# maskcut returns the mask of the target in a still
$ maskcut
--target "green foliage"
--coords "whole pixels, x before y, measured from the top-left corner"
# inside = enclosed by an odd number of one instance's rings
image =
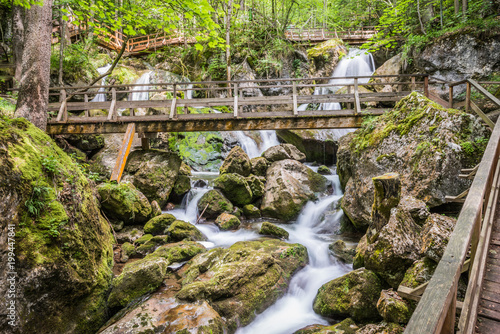
[[[31,197],[25,202],[25,206],[30,216],[34,217],[38,217],[44,209],[46,205],[46,197],[52,189],[48,187],[42,186],[35,186],[32,191]]]
[[[92,62],[93,58],[97,57],[97,48],[88,48],[86,44],[81,42],[77,42],[67,46],[64,48],[63,57],[63,80],[70,82],[75,82],[79,81],[88,82],[98,75],[98,73]],[[60,57],[59,48],[59,44],[53,48],[50,61],[51,65],[51,72],[54,74],[59,71],[59,63]]]
[[[1,116],[5,116],[12,117],[14,114],[15,108],[16,106],[15,101],[9,98],[8,99],[0,97],[0,114]]]
[[[52,155],[43,155],[41,161],[41,163],[44,169],[48,174],[54,176],[58,171],[59,173],[58,161],[57,157],[56,157]]]

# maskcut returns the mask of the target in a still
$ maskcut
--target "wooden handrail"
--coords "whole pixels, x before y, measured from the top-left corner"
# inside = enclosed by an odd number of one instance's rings
[[[457,290],[459,277],[470,247],[473,254],[476,252],[477,240],[483,216],[483,207],[488,201],[492,186],[492,182],[499,161],[500,151],[500,122],[497,122],[492,134],[473,182],[443,256],[436,269],[418,305],[405,330],[406,334],[423,333],[453,333],[455,323]]]

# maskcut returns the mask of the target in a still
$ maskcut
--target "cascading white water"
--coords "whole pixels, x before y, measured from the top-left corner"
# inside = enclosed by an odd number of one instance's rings
[[[130,95],[129,100],[132,101],[144,101],[149,100],[149,92],[141,92],[141,91],[145,91],[149,89],[149,86],[136,86],[131,90],[135,91],[139,91],[140,92],[132,92]],[[150,81],[150,79],[151,71],[146,73],[145,73],[133,84],[148,85],[149,85]]]
[[[235,134],[241,147],[250,158],[253,158],[261,156],[263,152],[269,148],[280,144],[276,135],[276,131],[272,130],[261,130],[256,132],[260,139],[260,145],[252,138],[248,136],[242,131],[235,131]]]
[[[102,93],[98,94],[90,101],[93,102],[105,102],[106,100],[106,94]],[[105,66],[104,66],[97,69],[98,73],[101,75],[105,74],[111,67],[112,65],[110,64]],[[107,76],[105,76],[101,81],[101,85],[105,85],[106,83]],[[106,88],[102,87],[100,88],[99,88],[98,92],[104,92]]]
[[[352,266],[343,264],[330,254],[327,246],[334,240],[334,236],[328,231],[332,230],[332,218],[326,219],[325,213],[333,211],[333,221],[338,223],[342,215],[342,210],[334,211],[336,205],[342,196],[338,175],[330,175],[326,177],[333,183],[334,193],[316,202],[308,202],[294,224],[281,224],[280,226],[289,232],[289,243],[302,243],[308,250],[310,264],[295,274],[291,281],[287,293],[274,304],[258,316],[252,323],[245,327],[237,330],[236,334],[253,334],[257,333],[276,334],[289,334],[303,327],[313,324],[329,324],[326,320],[314,312],[312,308],[313,301],[321,285],[352,270]],[[208,242],[202,243],[208,248],[219,246],[227,247],[238,241],[258,239],[260,237],[256,231],[243,229],[236,231],[220,231],[215,225],[201,224],[195,226],[208,237]],[[210,188],[193,188],[184,208],[168,211],[177,218],[195,224],[197,217],[197,209],[198,201]],[[207,178],[213,178],[217,173],[206,173]],[[197,178],[205,174],[197,173]]]

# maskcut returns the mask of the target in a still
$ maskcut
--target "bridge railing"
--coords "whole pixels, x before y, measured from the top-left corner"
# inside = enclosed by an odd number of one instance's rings
[[[343,31],[331,30],[320,28],[315,29],[315,28],[306,29],[296,28],[290,28],[285,31],[285,36],[288,40],[295,41],[321,41],[335,38],[346,39],[351,41],[362,40],[366,40],[374,36],[378,32],[372,27],[364,27],[359,29],[353,30],[347,30]]]
[[[466,110],[474,110],[493,130],[489,142],[470,188],[457,222],[444,254],[425,290],[415,311],[406,328],[405,333],[455,333],[456,310],[459,306],[461,312],[458,327],[458,333],[473,333],[477,317],[477,309],[485,270],[486,260],[498,195],[498,185],[500,173],[500,122],[494,123],[472,102],[471,93],[472,87],[500,107],[500,100],[495,97],[474,80],[468,79],[459,82],[448,83],[450,90],[449,107],[465,106]],[[465,298],[463,302],[457,302],[458,281],[462,272],[467,271],[465,267],[469,267],[469,280]],[[459,103],[454,102],[453,95],[454,86],[467,84],[466,93],[466,101]],[[500,82],[482,82],[486,84],[500,85]],[[469,256],[471,265],[465,263]]]
[[[162,83],[82,87],[67,87],[51,88],[49,95],[59,97],[60,102],[49,104],[49,110],[59,112],[56,121],[65,123],[68,119],[68,111],[85,111],[84,115],[90,117],[89,110],[108,109],[108,121],[118,120],[117,109],[126,108],[131,109],[130,115],[134,115],[133,108],[148,108],[169,109],[169,119],[190,113],[189,107],[200,109],[204,107],[210,108],[221,107],[227,111],[232,111],[233,117],[245,117],[257,108],[264,112],[272,113],[276,116],[324,113],[339,110],[323,110],[319,111],[305,110],[305,105],[324,103],[342,103],[346,107],[341,112],[357,114],[362,111],[361,106],[376,103],[394,103],[416,89],[428,94],[428,77],[424,75],[401,75],[397,76],[363,76],[339,78],[311,78],[201,82]],[[145,93],[163,95],[161,100],[120,101],[119,96],[131,98],[131,94]],[[259,96],[255,89],[271,91],[278,88],[286,93],[284,95],[270,96]],[[96,102],[89,100],[98,94],[106,94],[112,99],[105,102]],[[85,102],[71,102],[66,100],[70,94]],[[314,95],[313,91],[322,89],[325,93]],[[198,98],[187,98],[194,93]],[[385,87],[377,91],[375,87]],[[368,111],[377,111],[369,108]],[[95,91],[100,89],[105,91]]]

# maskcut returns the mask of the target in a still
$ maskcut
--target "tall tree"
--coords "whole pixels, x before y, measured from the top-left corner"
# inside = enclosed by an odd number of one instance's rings
[[[12,7],[12,27],[13,31],[12,38],[13,60],[15,67],[15,73],[14,77],[17,84],[21,79],[22,63],[22,57],[24,38],[24,21],[23,19],[25,8],[18,5]]]
[[[51,42],[52,20],[52,0],[45,0],[39,5],[35,5],[26,10],[24,18],[24,46],[22,54],[22,73],[20,83],[19,95],[15,113],[16,117],[23,117],[27,119],[42,130],[46,130],[47,120],[48,96],[50,80],[50,64]]]

